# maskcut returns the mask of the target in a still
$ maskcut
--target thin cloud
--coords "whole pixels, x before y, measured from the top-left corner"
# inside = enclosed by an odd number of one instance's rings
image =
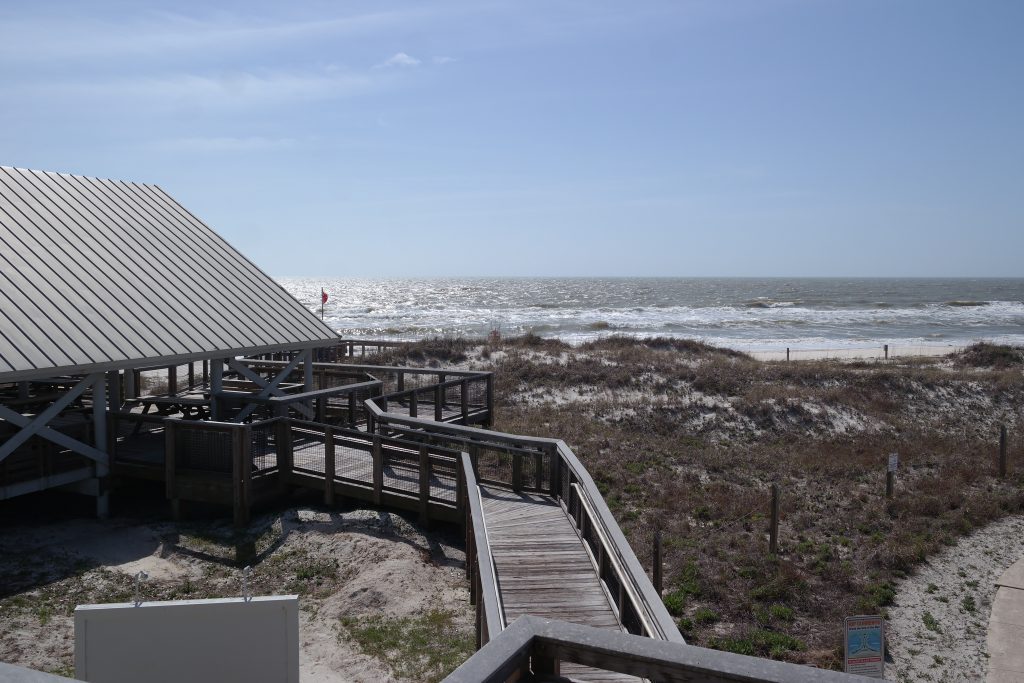
[[[421,60],[414,58],[403,52],[399,52],[394,55],[380,64],[376,65],[378,68],[399,67],[416,67],[421,64]]]
[[[84,16],[70,16],[55,22],[50,15],[4,21],[0,26],[0,58],[39,62],[82,57],[115,56],[165,59],[171,55],[182,56],[240,50],[338,35],[355,35],[370,34],[425,19],[429,13],[422,8],[327,18],[310,21],[248,21],[232,16],[211,20],[203,20],[178,14],[151,13],[144,18],[121,24]],[[46,50],[36,49],[45,44]]]
[[[297,142],[292,138],[272,138],[256,136],[250,137],[191,137],[157,140],[144,146],[151,151],[169,152],[200,153],[235,153],[287,149],[294,148]]]
[[[362,73],[342,71],[333,67],[312,71],[237,72],[214,76],[195,74],[174,74],[156,77],[114,79],[103,81],[84,80],[25,84],[14,88],[32,97],[71,100],[77,103],[130,100],[134,103],[152,106],[191,106],[207,108],[266,105],[344,98],[372,91],[383,83],[384,78]]]
[[[433,63],[437,65],[442,65],[452,63],[458,61],[457,59],[452,57],[446,56],[434,56],[432,59]]]

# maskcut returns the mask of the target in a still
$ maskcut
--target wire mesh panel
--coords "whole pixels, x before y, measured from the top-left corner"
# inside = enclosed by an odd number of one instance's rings
[[[335,439],[335,459],[336,477],[342,480],[360,484],[373,485],[373,467],[372,446],[366,442],[345,438],[339,438],[336,434]]]
[[[213,430],[194,425],[180,423],[175,426],[174,442],[175,446],[175,459],[178,468],[231,474],[232,470],[232,432],[225,430]]]
[[[487,393],[488,377],[481,377],[479,378],[472,378],[467,382],[468,403],[471,411],[487,409]]]
[[[457,474],[456,469],[460,466],[456,458],[442,457],[434,455],[431,459],[431,475],[429,483],[430,487],[429,495],[432,500],[455,503],[457,494]]]
[[[500,484],[507,486],[511,486],[513,482],[513,454],[504,451],[494,450],[484,448],[480,450],[477,462],[477,476],[481,483]]]
[[[326,446],[324,433],[293,426],[291,428],[292,454],[292,470],[321,474],[325,473],[326,453]]]
[[[251,447],[252,469],[253,474],[263,473],[278,469],[278,458],[276,438],[277,422],[271,422],[266,424],[252,425],[251,430]]]
[[[391,446],[382,446],[383,458],[383,489],[406,493],[419,494],[419,456],[418,451],[398,448]]]

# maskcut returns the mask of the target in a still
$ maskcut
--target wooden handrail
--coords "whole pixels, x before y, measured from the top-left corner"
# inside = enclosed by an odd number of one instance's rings
[[[554,452],[557,456],[551,464],[552,480],[557,481],[557,472],[563,462],[580,487],[581,499],[585,498],[591,503],[592,511],[600,521],[608,539],[609,546],[614,549],[623,572],[637,594],[638,616],[645,616],[652,630],[651,637],[672,642],[685,642],[676,625],[611,513],[589,473],[571,449],[562,440],[504,433],[467,426],[440,422],[385,412],[371,398],[364,402],[375,424],[403,425],[427,435],[444,435],[455,437],[468,443],[477,443],[484,446],[509,445],[524,451],[524,446],[532,446],[537,451]],[[555,490],[552,494],[561,499],[561,490]]]
[[[472,523],[474,536],[478,540],[475,546],[475,561],[481,586],[481,594],[479,599],[483,601],[483,611],[489,638],[493,638],[505,628],[502,604],[486,526],[480,493],[471,459],[468,454],[463,452],[461,458],[470,518]]]
[[[652,637],[660,637],[661,635],[655,628],[648,617],[644,604],[641,600],[637,591],[618,554],[617,549],[610,541],[606,530],[599,515],[596,514],[590,502],[584,494],[578,483],[571,483],[570,488],[576,492],[584,512],[587,516],[603,548],[604,554],[613,565],[613,569],[621,585],[632,603],[645,631],[645,635]],[[598,565],[598,576],[600,580],[601,569]],[[621,621],[623,615],[619,615]]]

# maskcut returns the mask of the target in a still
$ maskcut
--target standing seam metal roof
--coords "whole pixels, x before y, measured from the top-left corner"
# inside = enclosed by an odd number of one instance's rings
[[[0,166],[0,382],[66,374],[135,367],[290,348],[313,347],[335,340],[336,334],[271,278],[157,186],[27,170]]]

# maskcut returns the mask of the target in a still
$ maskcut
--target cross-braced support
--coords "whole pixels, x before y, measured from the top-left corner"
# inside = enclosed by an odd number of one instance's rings
[[[107,403],[107,376],[103,373],[94,373],[83,378],[61,397],[37,415],[24,415],[5,406],[0,406],[0,418],[21,429],[0,446],[0,463],[4,460],[33,436],[38,436],[93,461],[95,483],[94,492],[97,498],[97,516],[106,517],[109,512],[108,494],[109,458],[107,451],[106,407]],[[92,445],[80,441],[49,426],[52,420],[91,388],[92,390],[92,414],[94,441]],[[45,488],[67,482],[55,479],[49,486],[39,483],[34,489]]]

